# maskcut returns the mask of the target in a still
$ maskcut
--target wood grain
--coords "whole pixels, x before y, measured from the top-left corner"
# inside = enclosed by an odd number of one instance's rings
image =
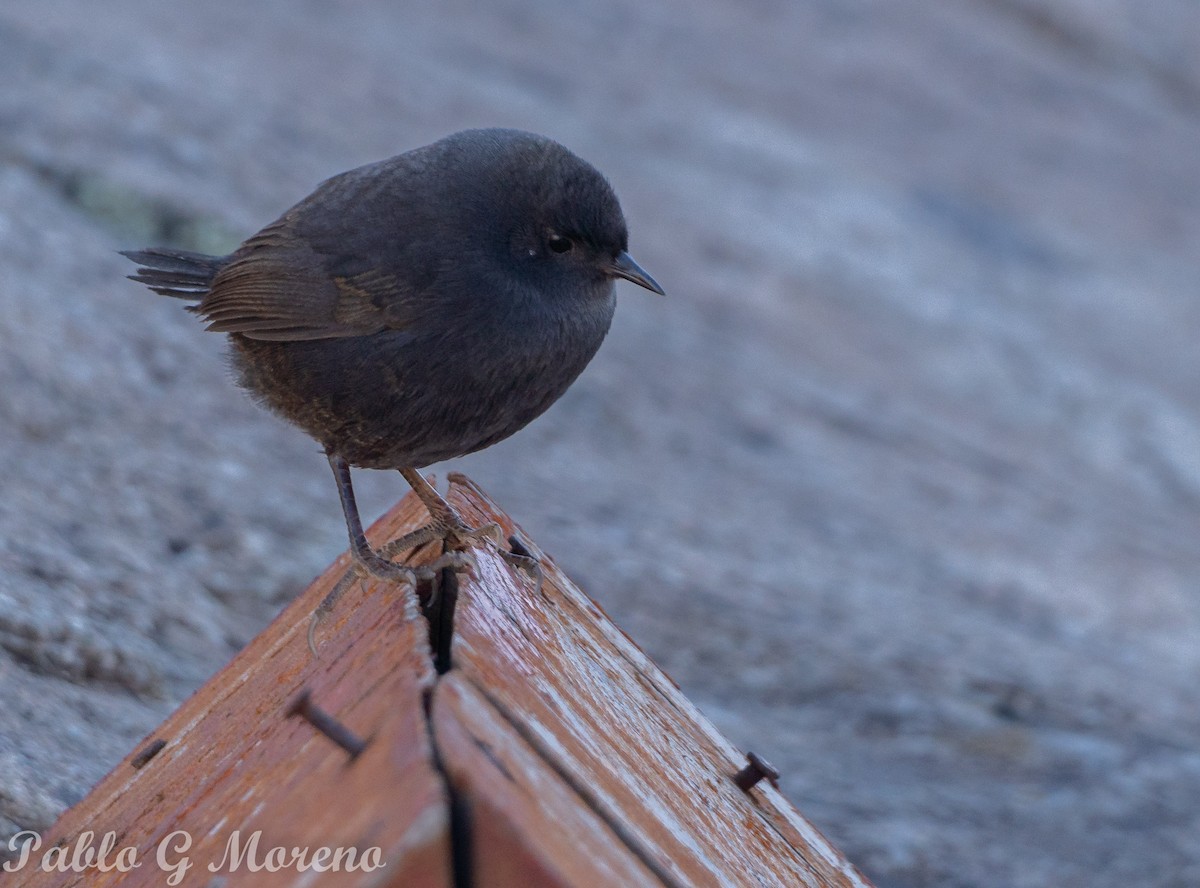
[[[744,757],[723,739],[676,687],[544,554],[541,583],[487,548],[475,550],[476,568],[460,577],[449,671],[434,670],[428,625],[411,589],[373,581],[354,582],[315,634],[320,654],[314,659],[305,641],[311,613],[349,568],[343,555],[242,652],[188,700],[43,837],[42,853],[53,845],[98,845],[105,833],[114,831],[116,849],[135,848],[141,866],[131,871],[46,872],[32,862],[21,871],[22,886],[161,885],[168,876],[156,855],[191,861],[184,884],[258,885],[385,886],[588,886],[794,886],[858,888],[868,883],[767,781],[744,793],[732,781]],[[272,848],[305,849],[310,862],[318,848],[355,849],[360,860],[374,847],[383,866],[373,871],[304,871],[292,860],[273,872],[252,869],[248,861],[267,862]],[[302,693],[367,743],[355,758],[289,710]],[[455,476],[451,499],[472,523],[497,521],[507,536],[523,532],[466,478]],[[378,522],[369,534],[376,546],[420,524],[424,516],[410,496]],[[257,834],[258,852],[235,866],[229,855],[235,841],[244,850]]]

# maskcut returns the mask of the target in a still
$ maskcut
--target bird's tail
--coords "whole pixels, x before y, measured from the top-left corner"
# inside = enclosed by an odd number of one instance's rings
[[[144,250],[120,252],[140,266],[136,274],[128,275],[129,279],[145,284],[156,293],[188,300],[199,300],[207,293],[216,274],[229,260],[229,256],[215,256],[187,251],[164,248],[149,248]]]

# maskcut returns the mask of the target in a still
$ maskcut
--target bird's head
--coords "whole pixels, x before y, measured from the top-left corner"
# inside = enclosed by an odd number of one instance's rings
[[[493,168],[486,180],[494,185],[490,194],[479,194],[500,220],[503,233],[503,249],[530,280],[580,285],[592,291],[598,286],[608,294],[612,280],[623,278],[661,295],[665,291],[628,253],[628,233],[621,207],[611,186],[599,171],[553,140],[516,130],[475,130],[467,133],[491,147],[485,154]]]

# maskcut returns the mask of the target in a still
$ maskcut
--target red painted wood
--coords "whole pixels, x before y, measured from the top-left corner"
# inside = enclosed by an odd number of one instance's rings
[[[348,568],[344,555],[225,668],[189,699],[49,831],[39,854],[59,842],[71,849],[89,829],[96,848],[107,831],[116,833],[116,849],[135,848],[142,866],[129,872],[46,872],[31,864],[0,882],[32,888],[168,884],[155,853],[171,835],[187,834],[191,846],[168,856],[192,862],[183,885],[303,885],[435,888],[453,885],[451,844],[466,843],[462,860],[478,888],[597,886],[866,886],[865,879],[767,782],[742,793],[731,778],[744,761],[670,681],[546,556],[543,589],[486,547],[475,551],[478,567],[460,580],[451,671],[440,677],[433,671],[427,627],[410,589],[373,581],[355,582],[317,632],[319,658],[313,660],[305,640],[311,613]],[[244,847],[257,832],[260,860],[274,847],[306,849],[309,862],[320,848],[378,850],[385,867],[372,872],[299,872],[294,861],[274,873],[231,867],[226,851],[236,830]],[[313,702],[369,743],[356,759],[287,711],[305,687]],[[518,529],[466,479],[457,480],[451,499],[473,523],[499,522],[507,535]],[[374,544],[396,537],[426,520],[424,510],[409,496],[371,529]],[[139,768],[132,764],[156,737],[167,744]],[[463,816],[452,830],[451,787]]]
[[[320,659],[313,660],[305,639],[311,613],[348,566],[344,555],[254,640],[146,739],[166,739],[166,747],[138,770],[129,763],[147,743],[140,744],[86,798],[63,815],[46,836],[42,851],[61,841],[73,846],[83,831],[94,831],[97,846],[106,830],[118,832],[118,847],[136,847],[141,866],[129,873],[88,871],[85,875],[40,871],[32,864],[16,874],[0,874],[0,883],[40,888],[73,885],[163,886],[169,873],[155,863],[156,848],[176,830],[186,831],[193,843],[187,851],[168,855],[173,862],[185,854],[193,863],[182,884],[204,886],[219,875],[225,888],[295,884],[300,874],[294,866],[273,873],[219,865],[231,836],[238,829],[244,844],[259,829],[261,857],[272,847],[380,847],[387,866],[372,873],[331,872],[320,875],[320,886],[397,885],[406,888],[439,888],[450,885],[448,819],[443,782],[433,765],[421,696],[434,682],[425,626],[410,595],[379,583],[354,584],[318,632]],[[304,686],[310,689],[312,700],[371,743],[356,761],[301,720],[287,717],[287,708]],[[422,513],[414,502],[406,501],[372,530],[374,538],[386,538],[413,524]]]
[[[599,816],[582,803],[576,793],[488,702],[482,694],[454,670],[439,681],[434,700],[434,730],[442,761],[469,817],[473,888],[567,888],[571,886],[636,886],[661,884]]]
[[[746,762],[649,658],[546,558],[542,593],[535,593],[533,581],[491,553],[480,553],[476,579],[460,593],[454,652],[455,669],[491,701],[554,769],[579,789],[580,799],[622,830],[645,856],[678,885],[864,886],[866,880],[766,781],[744,794],[730,778]],[[507,535],[515,531],[511,521],[465,478],[454,476],[453,502],[472,523],[499,522]]]

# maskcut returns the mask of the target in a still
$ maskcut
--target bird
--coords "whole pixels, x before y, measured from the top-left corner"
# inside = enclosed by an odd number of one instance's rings
[[[482,536],[498,536],[498,527],[469,527],[419,471],[430,464],[478,451],[511,436],[549,408],[579,376],[606,338],[615,310],[615,281],[623,279],[663,296],[663,288],[629,255],[627,224],[613,188],[597,169],[549,137],[513,129],[491,128],[460,131],[416,149],[335,175],[227,255],[215,256],[162,246],[121,252],[140,267],[128,277],[157,293],[185,300],[211,332],[226,334],[238,383],[256,400],[320,443],[334,475],[354,561],[375,578],[415,583],[416,573],[392,560],[393,554],[439,538],[449,550],[463,548]],[[375,551],[365,538],[351,480],[351,468],[398,470],[430,512],[430,523]]]

